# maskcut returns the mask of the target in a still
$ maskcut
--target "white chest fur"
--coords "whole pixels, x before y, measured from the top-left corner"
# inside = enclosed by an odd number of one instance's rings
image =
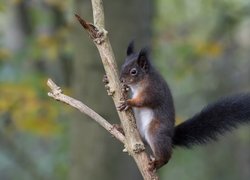
[[[149,138],[148,133],[149,125],[153,119],[154,115],[152,110],[149,108],[138,108],[134,107],[133,109],[136,120],[137,127],[142,138],[143,138],[148,142],[149,142]],[[132,93],[132,98],[136,98],[140,91],[140,87],[137,85],[133,86],[130,86]]]
[[[141,136],[143,137],[141,138],[145,138],[146,141],[149,141],[148,132],[149,125],[153,119],[153,111],[151,109],[147,108],[133,108],[136,120],[137,127],[139,131]]]

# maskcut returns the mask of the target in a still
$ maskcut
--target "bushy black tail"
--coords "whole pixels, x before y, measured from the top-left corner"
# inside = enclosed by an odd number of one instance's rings
[[[250,94],[240,94],[236,95],[220,99],[220,100],[214,103],[209,105],[200,112],[190,119],[175,127],[175,133],[173,139],[173,146],[181,146],[190,147],[194,145],[204,144],[217,139],[217,137],[227,131],[229,131],[241,124],[250,122]]]

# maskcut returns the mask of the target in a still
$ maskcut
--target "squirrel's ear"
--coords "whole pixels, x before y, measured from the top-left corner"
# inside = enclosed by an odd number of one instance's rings
[[[148,52],[149,54],[148,50],[149,52],[148,48],[144,48],[140,51],[137,61],[138,64],[146,73],[149,69],[150,64],[148,57]]]
[[[129,44],[127,50],[127,56],[128,56],[135,52],[134,49],[134,41],[132,40]]]

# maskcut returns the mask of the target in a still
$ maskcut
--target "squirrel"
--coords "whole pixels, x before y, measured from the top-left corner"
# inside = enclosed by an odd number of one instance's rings
[[[121,102],[119,106],[117,107],[119,111],[127,110],[131,107],[134,113],[138,130],[144,142],[149,145],[153,154],[150,158],[151,161],[149,166],[153,169],[158,169],[167,163],[171,157],[174,146],[180,146],[189,148],[195,145],[205,144],[213,140],[217,140],[218,136],[237,127],[239,124],[250,123],[250,93],[245,93],[222,98],[216,102],[209,105],[204,108],[198,113],[191,118],[178,125],[175,128],[175,109],[172,95],[167,83],[154,67],[151,62],[149,56],[149,52],[147,48],[143,48],[137,53],[134,49],[134,44],[132,41],[127,48],[127,56],[121,70],[120,79],[121,83],[129,87],[131,91],[131,98]]]

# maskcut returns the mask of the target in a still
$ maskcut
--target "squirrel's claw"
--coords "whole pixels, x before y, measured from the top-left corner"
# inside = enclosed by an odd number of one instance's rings
[[[150,154],[149,158],[151,162],[154,162],[156,160],[154,156]]]
[[[148,170],[150,171],[154,171],[152,172],[156,171],[156,169],[155,164],[156,160],[154,156],[150,155],[149,160],[150,160],[148,166]]]
[[[129,91],[129,87],[127,85],[123,84],[122,85],[122,92],[126,93],[127,92]]]
[[[129,109],[129,104],[128,106],[127,101],[121,101],[119,106],[116,108],[120,111],[125,111]]]

